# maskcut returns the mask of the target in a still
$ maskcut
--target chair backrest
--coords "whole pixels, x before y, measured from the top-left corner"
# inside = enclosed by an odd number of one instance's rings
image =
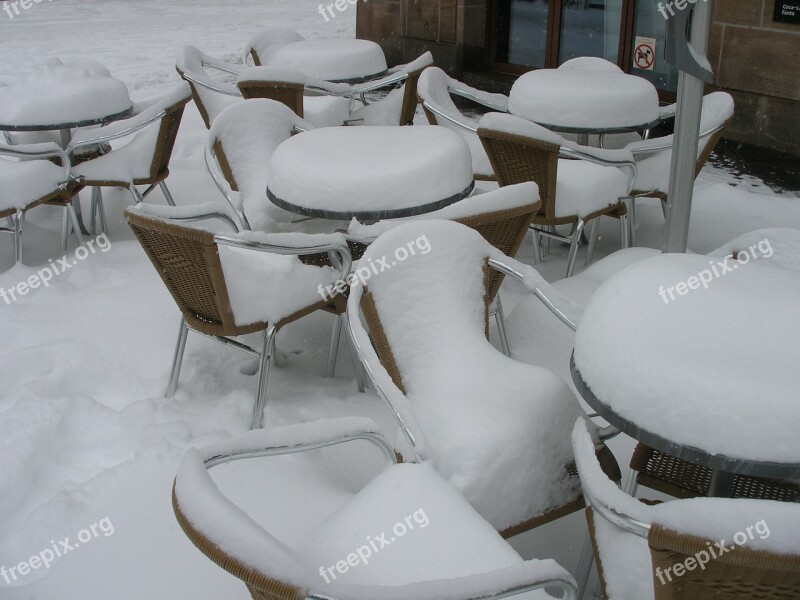
[[[237,101],[238,89],[233,85],[216,80],[209,75],[205,68],[206,60],[210,58],[194,46],[183,46],[178,53],[176,61],[176,70],[182,79],[188,82],[191,88],[193,98],[207,129],[209,129],[217,115],[228,106]]]
[[[285,105],[301,118],[304,118],[304,92],[307,78],[301,73],[293,70],[270,67],[254,67],[244,71],[237,81],[237,85],[244,99],[252,99],[257,98],[273,100]]]
[[[433,64],[433,59],[431,53],[427,52],[407,65],[404,70],[407,70],[408,76],[404,85],[404,93],[402,106],[400,116],[400,125],[412,125],[415,114],[417,105],[419,101],[417,92],[418,82],[424,70]]]
[[[451,79],[443,70],[437,67],[428,67],[423,72],[418,80],[417,93],[419,101],[423,103],[423,110],[429,123],[433,125],[439,125],[452,128],[457,128],[448,119],[438,119],[435,113],[428,109],[426,105],[430,106],[460,122],[467,120],[454,103],[449,91]]]
[[[544,216],[549,220],[555,220],[555,208],[559,153],[562,140],[559,136],[535,124],[511,115],[497,113],[487,115],[482,119],[478,134],[488,156],[500,186],[504,186],[531,181],[538,185]]]
[[[192,97],[188,90],[181,86],[155,103],[148,110],[164,110],[165,114],[160,123],[156,144],[152,159],[150,176],[153,181],[165,177],[168,172],[170,161],[184,112],[186,106]]]
[[[219,115],[210,129],[206,153],[209,167],[217,184],[221,185],[210,161],[213,160],[231,191],[241,193],[241,201],[248,204],[247,220],[252,228],[265,231],[269,226],[261,217],[261,212],[281,211],[266,200],[265,192],[267,184],[269,160],[277,147],[292,136],[295,128],[310,129],[309,125],[283,104],[269,99],[253,99],[230,106]],[[245,213],[245,205],[233,206],[239,214]],[[220,188],[224,196],[233,203],[226,190]],[[251,197],[258,200],[251,205],[248,201]]]
[[[304,40],[305,38],[295,31],[289,28],[280,27],[266,29],[254,35],[247,41],[244,51],[244,60],[246,64],[248,59],[252,60],[254,66],[260,66],[268,64],[269,58],[277,49],[288,44]]]
[[[177,304],[184,318],[192,328],[210,335],[234,336],[266,329],[266,324],[258,323],[243,327],[236,327],[214,233],[208,231],[184,226],[162,219],[149,216],[135,210],[128,209],[125,213],[128,223]]]
[[[709,498],[678,500],[650,506],[627,495],[604,475],[594,455],[595,446],[584,421],[580,419],[573,430],[573,449],[585,496],[592,506],[587,511],[604,597],[614,600],[713,600],[719,598],[800,598],[800,556],[796,541],[800,536],[797,504],[776,501]],[[726,546],[723,554],[717,544]]]
[[[671,157],[674,140],[674,135],[632,142],[625,147],[632,152],[641,166],[635,187],[638,193],[654,190],[665,200],[668,189]],[[705,96],[703,100],[695,175],[697,177],[724,133],[724,129],[734,116],[734,98],[726,92],[715,92]],[[657,148],[651,152],[647,151],[651,148]]]

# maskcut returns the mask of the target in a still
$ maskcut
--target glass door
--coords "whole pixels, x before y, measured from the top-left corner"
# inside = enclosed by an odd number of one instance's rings
[[[549,27],[551,7],[549,0],[495,0],[494,5],[494,28],[495,36],[493,47],[494,62],[503,65],[533,68],[543,68],[549,66]]]
[[[576,57],[589,56],[602,58],[618,64],[619,55],[623,0],[562,0],[559,29],[559,40],[558,65]]]

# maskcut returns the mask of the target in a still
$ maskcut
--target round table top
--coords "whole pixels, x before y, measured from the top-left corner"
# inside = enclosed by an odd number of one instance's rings
[[[319,39],[294,42],[281,47],[270,57],[268,66],[276,66],[298,70],[309,76],[328,81],[355,83],[381,76],[387,71],[386,59],[383,51],[377,43],[367,40],[342,38],[344,39]]]
[[[576,334],[572,377],[585,400],[607,421],[638,440],[677,457],[730,473],[779,478],[800,478],[800,403],[797,398],[800,381],[800,322],[796,305],[800,292],[800,273],[769,260],[774,251],[766,237],[738,255],[738,259],[667,253],[636,262],[613,276],[597,291],[584,312]]]
[[[336,127],[316,129],[296,135],[279,145],[270,159],[267,193],[270,200],[279,207],[294,213],[317,218],[375,220],[412,216],[440,209],[469,195],[474,186],[469,147],[461,136],[447,128],[428,126],[400,127]]]
[[[19,131],[56,130],[100,124],[127,115],[132,109],[132,103],[126,87],[121,81],[114,79],[101,69],[85,67],[80,63],[66,64],[57,59],[52,59],[18,82],[5,89],[0,96],[0,130]]]
[[[519,77],[512,87],[509,97],[508,108],[511,113],[535,122],[555,131],[574,133],[607,133],[617,131],[629,131],[653,127],[659,120],[659,102],[656,88],[648,81],[642,78],[624,73],[614,65],[597,59],[601,63],[605,63],[609,66],[601,69],[596,62],[581,62],[577,59],[566,63],[557,69],[542,69],[529,72]]]

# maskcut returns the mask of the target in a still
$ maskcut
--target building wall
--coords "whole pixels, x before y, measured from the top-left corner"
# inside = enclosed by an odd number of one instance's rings
[[[728,138],[800,155],[800,25],[773,22],[774,0],[716,0],[708,54],[716,75],[715,84],[732,93],[736,101],[736,113],[733,124],[725,131]]]
[[[715,0],[709,47],[709,57],[716,76],[715,86],[733,93],[737,106],[734,121],[726,132],[727,138],[800,155],[800,25],[773,22],[774,0]],[[438,65],[455,77],[464,77],[464,71],[470,71],[469,82],[477,83],[475,72],[486,68],[487,0],[367,0],[358,3],[357,36],[381,43],[391,65],[407,62],[429,49]],[[508,76],[498,75],[495,89],[508,88]]]

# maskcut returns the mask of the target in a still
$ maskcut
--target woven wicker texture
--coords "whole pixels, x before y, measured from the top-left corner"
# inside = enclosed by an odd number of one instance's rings
[[[285,105],[295,112],[299,117],[304,118],[304,107],[303,100],[304,86],[300,84],[285,82],[273,81],[252,81],[240,80],[237,84],[242,94],[245,99],[261,98],[273,100],[281,103]]]
[[[210,129],[211,125],[211,119],[207,108],[203,102],[201,95],[197,92],[196,85],[186,77],[184,73],[180,68],[176,67],[176,70],[180,77],[190,85],[193,100],[204,122],[206,129]]]
[[[186,517],[181,510],[175,494],[175,490],[173,485],[172,499],[173,509],[177,520],[181,528],[189,539],[199,550],[220,567],[243,581],[247,586],[254,600],[303,600],[307,595],[307,591],[272,578],[267,577],[228,554],[221,548],[196,529]]]
[[[412,125],[415,115],[418,102],[417,88],[419,79],[424,69],[425,68],[410,72],[404,84],[404,95],[401,109],[399,125]]]
[[[679,577],[673,576],[671,581],[654,579],[655,600],[740,600],[761,599],[784,600],[800,598],[800,555],[779,555],[767,552],[752,550],[742,546],[738,546],[706,564],[704,569],[687,570]],[[707,552],[712,540],[679,533],[654,525],[650,530],[648,538],[654,569],[660,568],[662,573],[702,551]]]
[[[711,470],[705,466],[694,464],[671,456],[639,442],[635,450],[630,463],[631,468],[639,473],[637,480],[640,485],[653,489],[677,498],[689,498],[708,495],[711,478]],[[737,475],[734,480],[734,498],[764,499],[788,502],[800,502],[800,485],[768,479]]]

